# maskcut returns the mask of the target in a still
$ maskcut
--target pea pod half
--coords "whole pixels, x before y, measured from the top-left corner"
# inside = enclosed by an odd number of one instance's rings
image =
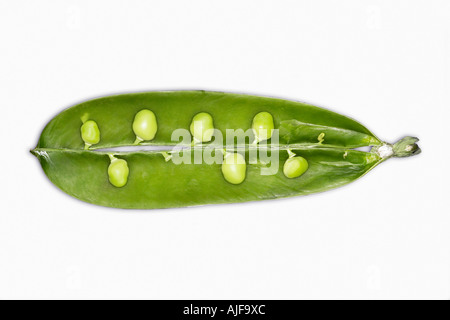
[[[408,137],[393,145],[382,142],[363,125],[345,116],[317,107],[303,103],[264,97],[204,91],[178,91],[174,92],[154,92],[118,95],[88,101],[67,109],[52,119],[42,132],[37,147],[31,152],[37,156],[46,174],[53,183],[70,195],[87,202],[108,207],[145,209],[179,207],[207,204],[241,202],[303,195],[324,191],[344,185],[357,179],[380,163],[393,156],[410,156],[420,152],[416,138]],[[198,114],[209,116],[206,120],[196,129],[193,125]],[[372,147],[370,152],[354,150],[366,146]],[[130,147],[128,152],[116,147]],[[143,114],[150,115],[149,119],[141,119]],[[144,146],[154,146],[153,150],[147,150]],[[170,146],[172,150],[161,147]]]

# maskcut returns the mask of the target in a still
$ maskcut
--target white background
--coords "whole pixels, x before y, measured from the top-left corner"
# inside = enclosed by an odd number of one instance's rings
[[[450,100],[450,2],[425,0],[265,1],[198,1],[12,1],[0,0],[0,81],[1,129],[0,298],[184,298],[188,299],[401,298],[450,298],[449,138],[448,131]],[[98,207],[80,202],[59,191],[44,175],[38,162],[27,150],[34,147],[45,124],[62,110],[81,101],[104,95],[159,89],[204,89],[265,95],[309,102],[350,116],[360,121],[386,141],[393,142],[406,135],[418,135],[423,154],[412,158],[389,160],[358,181],[340,189],[306,197],[250,203],[155,211],[127,211]]]

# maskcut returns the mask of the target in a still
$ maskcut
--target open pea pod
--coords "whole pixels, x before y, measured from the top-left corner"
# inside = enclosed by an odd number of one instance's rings
[[[357,179],[391,156],[407,156],[419,153],[417,139],[408,137],[393,145],[382,142],[363,125],[342,115],[317,107],[303,103],[271,98],[215,92],[195,91],[154,92],[118,95],[88,101],[67,109],[55,117],[44,129],[37,146],[31,153],[37,156],[48,178],[63,191],[81,200],[103,206],[134,209],[146,209],[180,207],[207,204],[241,202],[303,195],[324,191],[344,185]],[[358,151],[354,148],[372,146],[371,152]],[[116,147],[130,147],[125,153]],[[155,146],[154,150],[147,150],[144,146]]]

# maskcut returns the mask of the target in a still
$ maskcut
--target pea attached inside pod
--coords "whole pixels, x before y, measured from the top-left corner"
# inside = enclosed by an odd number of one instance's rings
[[[157,120],[155,114],[149,110],[145,109],[138,112],[135,117],[133,124],[133,130],[136,136],[136,140],[135,143],[136,145],[143,141],[148,141],[153,140],[156,134],[158,128],[157,124]]]
[[[82,126],[81,127],[81,134],[82,138],[85,143],[85,149],[89,149],[90,146],[97,144],[100,142],[100,131],[98,126],[96,122],[92,120],[87,120],[89,121],[84,122]]]
[[[272,136],[274,128],[274,123],[272,115],[268,112],[260,112],[254,116],[252,125],[252,129],[255,135],[255,144],[260,142],[263,141],[270,139]]]
[[[225,153],[224,159],[222,165],[222,172],[225,180],[232,184],[240,184],[245,180],[246,176],[246,165],[245,158],[241,154],[237,153]]]
[[[211,115],[204,112],[202,112],[195,115],[192,120],[190,127],[190,131],[194,139],[194,143],[207,142],[211,141],[214,132],[214,128],[213,119]]]
[[[306,172],[308,168],[308,163],[306,159],[300,156],[298,156],[294,153],[292,151],[288,150],[289,155],[289,159],[287,159],[284,165],[283,170],[284,175],[288,178],[296,178],[300,176]]]
[[[129,168],[126,160],[117,158],[112,155],[109,155],[111,162],[111,163],[108,168],[108,174],[110,183],[114,186],[118,188],[124,187],[127,184],[128,180],[129,172]]]

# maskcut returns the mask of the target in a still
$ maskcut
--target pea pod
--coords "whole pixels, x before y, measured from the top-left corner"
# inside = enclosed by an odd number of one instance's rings
[[[305,195],[338,187],[356,180],[380,163],[393,156],[408,156],[420,153],[416,138],[408,137],[393,145],[383,142],[357,121],[331,111],[303,103],[271,98],[215,92],[194,91],[140,93],[111,96],[83,102],[60,113],[43,130],[37,146],[32,152],[39,160],[48,178],[63,191],[81,200],[103,206],[134,209],[150,209],[250,201]],[[211,116],[207,125],[215,130],[215,139],[203,138],[201,144],[192,144],[192,120],[198,114]],[[136,128],[136,116],[144,110],[152,110],[152,133],[146,138]],[[95,124],[95,139],[83,140],[81,127],[88,121]],[[229,159],[222,163],[230,153],[239,160],[238,167]],[[175,134],[179,128],[187,131],[187,140]],[[119,147],[135,146],[138,136],[139,145],[122,152]],[[229,130],[234,130],[233,144],[228,140]],[[255,132],[271,132],[261,137],[255,136]],[[354,148],[372,147],[368,153]],[[262,114],[271,121],[262,121],[257,116]],[[222,144],[217,146],[218,137],[222,137]],[[153,150],[147,150],[144,146],[154,146]],[[173,149],[169,151],[161,146],[168,146]]]

